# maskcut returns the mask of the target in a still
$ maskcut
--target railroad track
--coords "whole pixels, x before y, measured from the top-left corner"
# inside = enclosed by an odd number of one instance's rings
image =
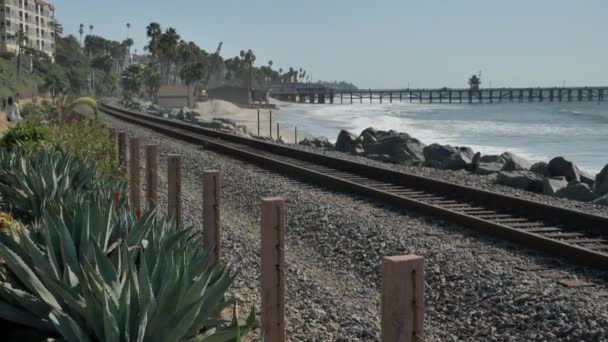
[[[201,145],[212,150],[254,163],[264,168],[335,190],[363,195],[402,208],[411,209],[474,229],[490,235],[507,239],[550,254],[564,258],[571,262],[608,270],[608,218],[500,194],[375,166],[368,165],[249,138],[208,129],[182,122],[170,120],[118,108],[104,103],[101,107],[102,111],[117,118],[139,125],[178,139]]]

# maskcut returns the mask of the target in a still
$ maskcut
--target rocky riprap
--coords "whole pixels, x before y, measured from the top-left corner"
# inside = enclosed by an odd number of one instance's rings
[[[602,205],[608,204],[608,165],[595,177],[582,171],[572,162],[561,157],[557,157],[548,162],[533,163],[508,151],[500,155],[482,155],[474,152],[471,148],[436,144],[426,145],[406,133],[392,131],[385,131],[367,128],[358,136],[344,130],[339,133],[334,150],[379,161],[408,166],[423,166],[452,171],[464,170],[477,175],[494,175],[497,183],[505,186],[541,194]],[[299,145],[322,147],[328,149],[333,147],[328,144],[311,144],[307,139]],[[315,140],[322,140],[326,138],[315,138]]]
[[[172,119],[191,123],[202,127],[216,130],[228,133],[253,137],[252,133],[248,131],[247,127],[243,125],[239,125],[234,120],[223,118],[214,118],[211,120],[202,120],[197,112],[187,107],[181,108],[167,108],[161,107],[149,102],[137,99],[123,99],[118,104],[123,107],[132,110],[167,119]]]
[[[259,316],[259,196],[283,196],[287,201],[286,261],[287,307],[287,328],[289,341],[378,341],[380,330],[380,261],[382,256],[414,253],[425,257],[426,341],[602,341],[608,339],[608,298],[601,293],[608,291],[606,274],[565,264],[515,245],[488,238],[466,228],[394,208],[386,208],[365,199],[332,192],[295,181],[247,164],[115,119],[109,119],[115,127],[141,139],[141,145],[155,144],[159,145],[160,209],[166,209],[166,155],[174,152],[182,155],[184,223],[199,226],[202,221],[200,176],[203,169],[219,169],[222,173],[222,247],[224,260],[240,270],[232,293],[241,305],[242,315],[253,305]],[[479,183],[490,176],[480,176],[465,172],[393,164],[394,168],[406,168],[422,174]],[[568,288],[537,271],[525,271],[530,267],[547,268],[568,277],[593,282],[593,287]],[[365,158],[350,155],[349,158],[385,165]],[[259,340],[259,328],[250,340]],[[323,153],[347,156],[334,150]],[[558,198],[543,196],[552,201],[566,201]],[[491,181],[483,186],[500,187]]]

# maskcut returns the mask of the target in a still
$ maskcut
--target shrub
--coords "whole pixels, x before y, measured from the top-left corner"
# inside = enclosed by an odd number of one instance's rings
[[[48,135],[48,130],[43,128],[26,124],[16,126],[10,129],[4,137],[0,141],[0,146],[10,149],[17,145],[23,145],[34,144],[45,140]]]
[[[115,175],[118,168],[116,159],[117,155],[115,144],[111,139],[109,129],[101,120],[94,118],[86,118],[76,122],[68,123],[50,128],[49,141],[55,148],[71,153],[78,158],[92,160],[98,162],[98,171],[101,176],[110,177]]]
[[[59,207],[66,206],[66,200],[74,193],[88,195],[92,194],[103,195],[109,202],[114,192],[125,192],[126,183],[102,177],[96,178],[97,167],[95,162],[73,158],[71,154],[66,152],[42,149],[32,151],[17,149],[12,151],[0,150],[0,196],[7,206],[11,207],[17,214],[25,215],[34,220],[41,218],[46,208],[52,204]]]
[[[20,285],[13,287],[4,282],[0,288],[0,318],[47,332],[51,338],[59,335],[67,341],[157,341],[161,342],[186,341],[237,341],[254,323],[253,311],[243,327],[235,319],[230,322],[218,319],[220,311],[231,304],[223,297],[235,277],[227,267],[207,268],[207,252],[202,250],[191,229],[176,231],[175,227],[157,218],[155,212],[147,212],[140,220],[127,211],[115,208],[114,204],[90,203],[64,215],[54,210],[49,211],[40,225],[22,234],[17,242],[0,234],[0,255]]]
[[[42,150],[34,152],[14,152],[0,151],[0,194],[36,219],[30,229],[11,230],[11,234],[0,234],[0,300],[0,319],[31,328],[48,338],[60,338],[68,342],[85,341],[238,341],[254,323],[253,309],[244,325],[240,325],[235,316],[230,322],[220,319],[220,312],[233,304],[224,297],[235,276],[228,267],[208,267],[208,253],[203,250],[191,227],[178,231],[174,225],[158,217],[155,211],[135,214],[121,194],[125,192],[125,183],[96,177],[95,163],[74,159],[69,153]],[[0,219],[12,224],[12,216],[2,215]],[[18,173],[11,177],[11,168]]]

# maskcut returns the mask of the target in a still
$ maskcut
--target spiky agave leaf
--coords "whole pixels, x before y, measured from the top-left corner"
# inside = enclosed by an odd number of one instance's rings
[[[226,306],[224,295],[235,277],[228,268],[206,268],[208,253],[201,250],[192,229],[176,231],[172,225],[158,218],[153,211],[145,213],[139,221],[127,208],[116,208],[113,202],[105,204],[90,202],[75,211],[53,209],[47,213],[37,226],[17,241],[0,238],[0,253],[24,284],[28,284],[29,297],[22,289],[0,291],[0,316],[40,329],[53,327],[65,340],[132,341],[156,341],[163,342],[189,340],[196,337],[202,329],[209,338],[230,338],[235,341],[247,328],[235,323],[228,325],[212,319]]]

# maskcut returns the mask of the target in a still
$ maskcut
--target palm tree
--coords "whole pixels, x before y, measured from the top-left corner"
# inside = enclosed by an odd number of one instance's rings
[[[127,30],[127,40],[130,36],[130,31],[131,25],[128,21],[126,24]]]
[[[270,60],[268,62],[269,67],[272,68],[273,64],[273,62],[274,61]]]
[[[159,45],[160,39],[162,35],[162,30],[160,24],[156,23],[157,22],[153,22],[148,25],[146,29],[147,37],[149,38],[149,42],[146,48],[152,56],[155,62],[158,57],[159,49]]]
[[[27,46],[28,41],[28,37],[23,30],[20,30],[10,37],[17,41],[16,42],[18,47],[17,64],[17,75],[19,78],[21,66],[21,59],[22,49]]]
[[[91,37],[93,34],[94,26],[92,25],[89,26],[90,33]]]
[[[172,63],[176,60],[177,54],[177,50],[180,37],[176,30],[173,28],[169,28],[161,35],[159,43],[159,50],[165,60],[166,66],[166,76],[167,84],[169,84],[171,67]]]
[[[63,33],[63,27],[56,19],[53,23],[55,37],[60,37]]]
[[[80,24],[79,30],[80,40],[81,46],[82,44],[82,40],[84,32],[84,24]]]

